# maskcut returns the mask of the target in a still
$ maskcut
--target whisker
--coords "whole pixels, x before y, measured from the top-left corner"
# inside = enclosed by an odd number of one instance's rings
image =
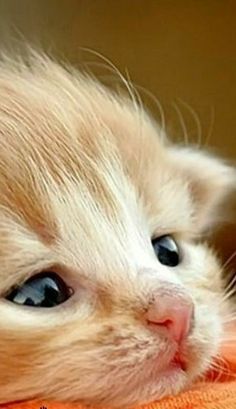
[[[211,106],[210,109],[210,122],[208,131],[206,137],[204,145],[204,147],[207,147],[210,141],[213,131],[215,120],[215,110],[214,106]]]
[[[134,83],[135,87],[140,90],[144,92],[154,103],[157,108],[160,115],[161,129],[161,138],[165,137],[166,133],[166,124],[165,113],[162,105],[158,98],[150,91],[144,87],[136,83]]]
[[[127,68],[125,69],[127,80],[135,96],[136,101],[137,101],[140,113],[140,115],[138,115],[139,119],[139,126],[138,128],[140,133],[140,137],[142,134],[142,123],[143,125],[142,118],[142,114],[143,114],[145,110],[144,109],[143,103],[140,95],[133,81],[131,81],[130,75]]]
[[[236,283],[236,274],[233,272],[224,290],[223,295],[219,303],[219,305],[222,305],[227,300],[235,294],[236,290],[234,287]],[[234,251],[228,258],[222,266],[221,269],[220,274],[222,275],[224,271],[231,261],[235,258],[236,254],[236,251]]]
[[[144,110],[143,107],[143,103],[139,93],[138,92],[135,86],[133,81],[131,80],[130,75],[127,68],[125,69],[127,80],[135,95],[136,95],[136,99],[138,102],[140,108],[141,106],[142,111]]]
[[[186,146],[189,144],[188,135],[186,124],[184,120],[183,114],[182,113],[178,106],[175,102],[172,102],[172,104],[177,114],[180,124],[181,128],[183,132],[184,142]]]
[[[113,73],[114,75],[114,70],[106,64],[102,63],[103,62],[92,61],[88,61],[82,60],[84,61],[80,64],[82,68],[86,70],[86,73],[88,73],[90,77],[91,77],[96,80],[99,78],[103,78],[102,77],[101,75],[96,73],[96,76],[94,73],[91,69],[92,68],[98,68],[108,70],[108,71]]]
[[[100,53],[94,50],[85,47],[81,47],[81,51],[82,50],[86,51],[95,56],[101,59],[105,64],[100,63],[100,64],[100,67],[104,68],[108,71],[112,73],[117,82],[123,84],[128,92],[128,94],[133,105],[138,118],[137,129],[140,139],[145,136],[142,131],[144,114],[145,113],[142,100],[135,84],[131,81],[127,68],[125,71],[127,78],[123,75],[117,67],[107,58]],[[103,78],[109,78],[109,76],[103,76]],[[99,66],[97,62],[97,66]],[[141,170],[141,165],[140,168]]]
[[[214,360],[210,363],[209,370],[213,369],[214,370],[218,372],[217,378],[215,378],[215,381],[218,381],[221,375],[224,375],[236,378],[236,374],[232,373],[232,372],[230,369],[229,362],[222,357],[218,355],[217,355]]]
[[[224,292],[219,304],[220,305],[224,304],[227,300],[229,300],[234,294],[235,296],[236,289],[234,288],[230,289],[232,290],[226,290],[228,291]]]
[[[198,115],[194,109],[186,102],[181,99],[182,98],[177,98],[177,99],[189,112],[192,116],[196,124],[197,128],[197,146],[200,147],[201,147],[202,143],[202,128],[200,120]]]
[[[126,88],[136,110],[137,111],[139,111],[139,107],[138,106],[137,101],[130,85],[126,78],[124,76],[111,60],[110,60],[99,52],[87,47],[81,47],[79,48],[83,51],[89,52],[90,54],[95,56],[99,58],[103,61],[108,65],[108,67],[112,68]]]
[[[223,265],[222,268],[222,270],[226,268],[231,261],[233,260],[236,255],[236,249],[231,255],[230,257],[229,255],[229,257]]]
[[[233,296],[235,294],[236,290],[235,286],[236,280],[236,274],[234,273],[230,279],[225,289],[223,294],[222,301],[223,302],[227,300]]]
[[[233,272],[228,284],[226,288],[228,290],[226,291],[235,290],[235,288],[230,288],[233,287],[236,283],[236,273],[234,272]]]
[[[226,316],[224,320],[223,319],[223,323],[235,322],[233,321],[236,320],[236,314],[232,314],[231,316]]]

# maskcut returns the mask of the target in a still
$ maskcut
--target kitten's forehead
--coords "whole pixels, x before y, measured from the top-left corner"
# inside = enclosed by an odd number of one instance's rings
[[[158,137],[157,130],[142,111],[138,110],[123,98],[116,97],[99,85],[88,79],[78,75],[74,77],[52,62],[47,62],[44,67],[36,67],[31,71],[25,69],[20,72],[16,72],[0,70],[0,88],[1,100],[0,104],[1,138],[0,166],[1,174],[1,205],[18,214],[31,229],[35,230],[48,240],[53,240],[60,233],[58,226],[63,230],[63,220],[56,219],[55,202],[61,210],[60,217],[68,215],[73,225],[80,219],[80,225],[93,223],[92,217],[104,213],[111,222],[123,219],[126,224],[127,207],[135,215],[135,202],[139,198],[149,214],[167,212],[171,205],[173,185],[179,186],[177,197],[182,203],[181,213],[184,208],[183,203],[188,206],[188,195],[168,163],[166,150]],[[178,221],[178,216],[174,216],[172,223]],[[151,224],[156,224],[158,220],[153,220]]]

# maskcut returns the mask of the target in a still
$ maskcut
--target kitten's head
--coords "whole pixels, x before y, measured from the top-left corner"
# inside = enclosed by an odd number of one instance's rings
[[[217,209],[233,186],[234,170],[216,159],[198,151],[174,146],[161,136],[161,132],[142,110],[124,98],[113,94],[92,80],[77,73],[70,73],[45,57],[38,57],[29,64],[3,63],[0,69],[0,267],[0,401],[40,397],[119,405],[128,405],[150,401],[177,392],[204,372],[217,352],[221,338],[223,318],[221,268],[211,250],[199,241],[200,236],[218,217]]]

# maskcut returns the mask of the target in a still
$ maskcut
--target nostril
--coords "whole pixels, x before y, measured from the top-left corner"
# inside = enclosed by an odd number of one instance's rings
[[[173,323],[171,319],[163,319],[163,322],[162,320],[158,321],[158,322],[147,319],[148,324],[155,325],[159,327],[164,327],[169,328]]]

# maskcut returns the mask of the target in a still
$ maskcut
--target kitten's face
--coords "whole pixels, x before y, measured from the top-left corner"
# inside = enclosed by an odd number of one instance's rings
[[[160,136],[160,130],[140,111],[134,108],[131,103],[110,94],[100,86],[87,79],[72,76],[50,61],[36,60],[32,69],[11,70],[4,64],[0,71],[0,207],[0,292],[0,402],[37,397],[117,405],[129,405],[151,401],[179,391],[206,369],[219,347],[224,312],[220,303],[222,288],[220,267],[210,249],[194,241],[214,218],[216,207],[233,184],[233,170],[215,160],[195,151],[175,148]],[[65,284],[60,283],[60,295],[68,300],[50,308],[18,305],[24,301],[25,282],[36,274],[49,271],[57,274]],[[189,329],[181,341],[174,339],[166,321],[153,324],[146,318],[153,304],[158,302],[161,310],[165,304],[165,293],[171,301],[171,315],[176,304],[191,305],[193,313],[189,319]],[[171,265],[156,254],[150,240],[170,234],[178,248],[177,262]],[[29,298],[40,297],[40,289],[36,286],[37,291],[27,290]],[[12,289],[17,285],[21,288],[12,295]]]

